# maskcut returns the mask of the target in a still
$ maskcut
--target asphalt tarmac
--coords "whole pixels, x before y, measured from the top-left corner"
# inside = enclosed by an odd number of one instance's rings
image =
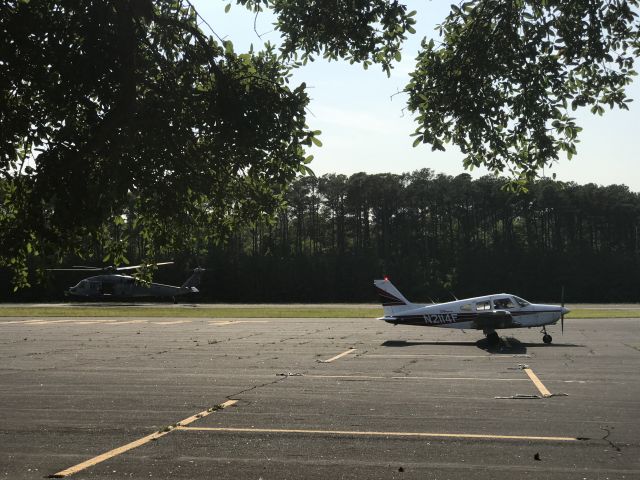
[[[31,479],[55,475],[75,479],[220,479],[378,478],[463,479],[640,479],[640,319],[565,320],[565,334],[552,327],[553,345],[543,345],[537,329],[501,330],[505,343],[498,349],[489,348],[480,332],[417,327],[395,327],[373,319],[330,319],[0,318],[0,479]]]

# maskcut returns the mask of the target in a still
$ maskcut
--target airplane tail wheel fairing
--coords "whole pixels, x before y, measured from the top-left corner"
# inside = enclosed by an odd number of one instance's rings
[[[490,345],[495,345],[499,344],[500,340],[499,335],[495,332],[491,332],[493,333],[487,334],[487,339]]]
[[[548,334],[545,334],[543,337],[543,342],[546,344],[550,344],[552,341],[552,336]]]

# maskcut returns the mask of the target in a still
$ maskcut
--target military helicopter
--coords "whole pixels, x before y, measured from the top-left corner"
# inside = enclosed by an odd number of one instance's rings
[[[53,271],[99,272],[104,274],[89,277],[82,280],[77,284],[68,289],[64,294],[94,299],[115,299],[141,297],[171,297],[174,303],[177,303],[176,297],[190,293],[199,293],[198,287],[202,274],[206,270],[202,268],[195,268],[191,276],[179,287],[157,283],[144,283],[131,276],[118,272],[137,270],[146,265],[139,265],[118,267],[114,266],[101,267],[85,266],[73,266],[69,268],[55,268],[46,270]],[[161,262],[150,265],[160,266],[173,264],[173,262]]]

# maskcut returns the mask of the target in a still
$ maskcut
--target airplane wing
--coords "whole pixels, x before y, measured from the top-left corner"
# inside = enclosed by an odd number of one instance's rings
[[[474,320],[475,327],[478,329],[490,329],[509,328],[513,328],[521,326],[518,322],[514,322],[513,317],[508,310],[492,310],[494,311],[478,312],[476,317]]]

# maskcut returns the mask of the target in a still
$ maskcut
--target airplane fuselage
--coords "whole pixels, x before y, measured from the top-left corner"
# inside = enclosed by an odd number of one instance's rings
[[[517,328],[542,326],[556,323],[560,319],[563,312],[563,307],[552,305],[532,304],[510,294],[497,294],[431,305],[419,305],[413,304],[416,308],[407,307],[403,310],[387,314],[379,320],[398,325],[415,325],[445,328],[491,330],[501,328]]]

